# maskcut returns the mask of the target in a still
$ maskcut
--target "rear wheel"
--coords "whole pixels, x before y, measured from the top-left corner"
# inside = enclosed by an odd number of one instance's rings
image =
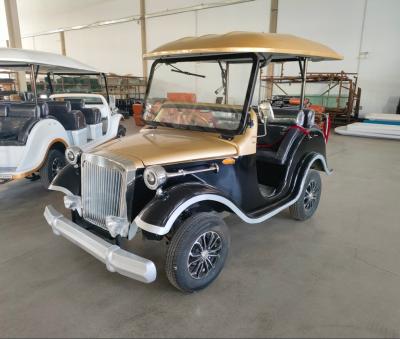
[[[292,217],[297,220],[305,220],[309,218],[314,214],[317,209],[320,200],[321,194],[322,185],[320,176],[318,172],[314,170],[310,170],[307,176],[303,190],[300,197],[296,203],[292,205],[289,209]]]
[[[62,168],[66,165],[66,161],[64,153],[59,150],[55,149],[51,149],[48,153],[45,162],[42,167],[39,171],[42,185],[47,189],[51,183],[54,178]]]
[[[229,231],[225,223],[219,216],[208,213],[198,213],[185,220],[179,227],[172,239],[167,252],[166,265],[166,270],[167,276],[172,285],[182,291],[189,293],[205,288],[215,280],[222,270],[229,251],[230,241]]]

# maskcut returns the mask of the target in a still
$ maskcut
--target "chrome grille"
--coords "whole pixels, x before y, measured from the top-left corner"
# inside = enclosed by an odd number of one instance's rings
[[[127,172],[121,164],[107,158],[101,156],[90,154],[83,154],[81,165],[81,183],[82,205],[83,218],[93,224],[105,228],[105,224],[106,216],[113,216],[126,217],[126,201],[125,197],[127,185]]]

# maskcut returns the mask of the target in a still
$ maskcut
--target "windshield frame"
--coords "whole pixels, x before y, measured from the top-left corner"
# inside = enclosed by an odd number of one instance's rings
[[[151,87],[154,74],[157,65],[161,63],[168,64],[168,63],[185,62],[208,61],[229,60],[230,63],[244,63],[242,59],[247,59],[245,63],[251,63],[252,67],[250,73],[245,97],[242,110],[240,122],[236,130],[230,130],[199,126],[185,125],[163,122],[152,121],[144,119],[145,109],[143,109],[142,117],[145,124],[152,126],[162,126],[180,129],[200,131],[218,133],[224,136],[233,136],[244,132],[248,118],[250,102],[251,102],[257,77],[259,65],[259,58],[256,53],[233,53],[231,54],[220,54],[200,56],[172,57],[163,57],[155,60],[152,64],[145,95],[144,102],[144,108],[146,106]]]

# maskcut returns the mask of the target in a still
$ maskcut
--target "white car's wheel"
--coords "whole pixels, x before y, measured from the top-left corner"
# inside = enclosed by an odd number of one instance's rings
[[[54,178],[62,168],[66,165],[66,161],[64,153],[59,150],[55,149],[51,149],[48,153],[45,161],[39,172],[41,180],[42,185],[47,189],[51,183]]]

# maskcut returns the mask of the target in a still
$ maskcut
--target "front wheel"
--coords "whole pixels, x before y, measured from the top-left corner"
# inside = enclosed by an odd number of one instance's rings
[[[304,187],[302,192],[298,201],[289,208],[290,213],[293,218],[302,221],[311,218],[317,209],[320,200],[321,194],[322,185],[320,176],[318,172],[314,170],[310,170],[307,175]]]
[[[48,153],[45,161],[43,165],[39,171],[42,185],[47,189],[55,177],[62,168],[66,165],[66,161],[64,153],[56,149],[51,149]]]
[[[166,263],[166,270],[167,276],[172,285],[184,292],[189,293],[205,288],[215,280],[222,270],[229,251],[230,241],[229,231],[225,223],[219,216],[208,213],[199,213],[190,217],[183,222],[173,236],[167,252]]]
[[[122,125],[120,124],[118,127],[117,138],[120,138],[126,135],[126,128]]]

